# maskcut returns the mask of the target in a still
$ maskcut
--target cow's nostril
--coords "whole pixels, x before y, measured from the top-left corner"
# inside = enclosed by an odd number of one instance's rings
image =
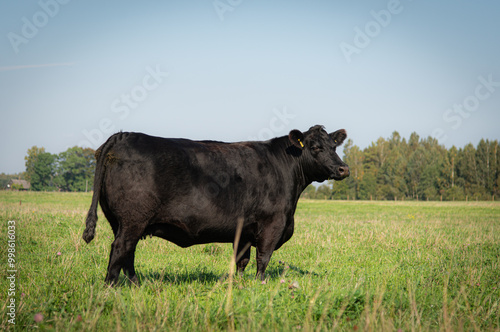
[[[348,167],[344,167],[342,166],[338,168],[338,170],[341,176],[345,176],[349,175],[349,169]]]

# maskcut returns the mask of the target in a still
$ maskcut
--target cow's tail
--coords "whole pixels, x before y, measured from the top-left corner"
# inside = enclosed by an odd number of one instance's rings
[[[102,145],[95,151],[96,164],[94,180],[94,184],[92,200],[91,205],[86,218],[86,227],[83,233],[82,237],[85,241],[87,243],[91,242],[95,235],[95,231],[97,220],[97,208],[101,191],[104,175],[106,167],[106,163],[107,155],[109,151],[120,137],[122,133],[117,134],[113,135]]]

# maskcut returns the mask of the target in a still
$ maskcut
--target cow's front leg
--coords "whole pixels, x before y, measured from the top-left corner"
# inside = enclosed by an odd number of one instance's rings
[[[259,247],[257,247],[256,254],[257,265],[257,269],[256,278],[260,278],[262,280],[266,279],[265,278],[265,271],[272,255],[273,251],[274,250],[267,250],[259,249]]]
[[[276,217],[269,223],[264,223],[264,227],[258,239],[257,238],[256,252],[257,272],[256,277],[260,277],[261,281],[265,279],[265,275],[264,274],[273,252],[276,248],[279,241],[282,237],[285,227],[285,218],[280,216],[281,217]]]

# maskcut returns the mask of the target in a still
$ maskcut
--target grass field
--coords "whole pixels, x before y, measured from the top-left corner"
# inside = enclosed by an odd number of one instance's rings
[[[91,200],[91,194],[73,193],[20,193],[0,192],[1,265],[0,298],[1,331],[15,327],[8,322],[11,298],[15,299],[15,326],[16,330],[176,331],[242,330],[247,331],[307,331],[352,330],[367,331],[459,330],[500,331],[500,202],[384,202],[300,201],[296,216],[296,228],[293,238],[273,255],[267,271],[266,283],[253,279],[256,269],[253,250],[250,264],[242,276],[229,277],[231,244],[208,244],[183,249],[158,238],[141,241],[136,252],[136,268],[141,286],[122,285],[112,289],[103,283],[113,236],[109,224],[100,213],[96,238],[88,245],[81,239],[85,216]],[[8,235],[9,220],[15,221],[15,266],[17,270],[15,296],[9,296]]]

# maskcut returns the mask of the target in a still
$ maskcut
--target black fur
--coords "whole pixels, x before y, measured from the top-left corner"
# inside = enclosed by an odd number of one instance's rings
[[[347,137],[344,129],[329,134],[320,126],[316,126],[303,133],[297,130],[291,131],[289,135],[262,142],[248,142],[230,143],[158,138],[139,133],[119,133],[112,136],[96,152],[97,161],[92,202],[87,217],[83,239],[88,243],[94,238],[97,217],[96,213],[98,201],[115,234],[115,239],[112,245],[106,281],[115,284],[122,269],[132,281],[137,282],[134,267],[134,252],[139,240],[149,235],[164,238],[182,247],[211,242],[226,242],[233,243],[238,220],[243,220],[243,227],[237,251],[238,255],[237,267],[240,272],[244,270],[250,258],[250,246],[256,247],[257,275],[264,279],[264,273],[273,252],[292,237],[294,226],[294,214],[300,194],[313,181],[323,181],[330,178],[341,180],[349,175],[349,168],[338,156],[335,150]]]

